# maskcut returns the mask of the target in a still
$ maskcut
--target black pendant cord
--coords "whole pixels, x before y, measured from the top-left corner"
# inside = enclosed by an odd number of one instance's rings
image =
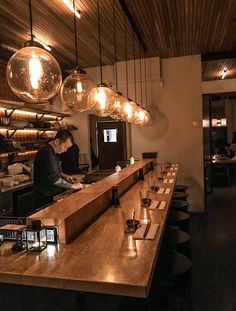
[[[32,7],[31,0],[29,0],[29,10],[30,24],[30,32],[31,40],[33,41],[34,40],[33,29],[32,14]]]
[[[103,82],[102,67],[102,53],[101,38],[101,33],[100,18],[100,11],[99,0],[97,0],[97,5],[98,21],[98,27],[99,43],[99,52],[100,68],[100,73],[101,85]]]
[[[125,52],[126,68],[126,74],[127,90],[127,100],[128,98],[128,90],[129,92],[128,85],[128,70],[127,55],[127,37],[126,30],[127,32],[126,17],[124,12],[124,29],[125,45]]]
[[[75,7],[75,0],[73,0],[73,4],[74,16],[74,34],[75,50],[75,58],[76,68],[78,68],[78,54],[77,39],[77,32],[76,17],[75,12],[76,8]]]
[[[117,71],[117,54],[116,37],[116,26],[115,9],[115,0],[113,0],[113,29],[114,45],[114,56],[115,72],[115,76],[116,92],[118,89],[118,79],[117,74],[118,76]]]
[[[135,34],[133,29],[133,46],[134,60],[134,79],[135,93],[135,103],[137,99],[136,84],[136,71],[135,56]]]
[[[146,58],[144,59],[145,71],[145,97],[146,109],[147,111],[147,83],[146,68]]]
[[[140,83],[141,87],[140,85],[141,93],[141,107],[142,105],[142,68],[141,53],[141,44],[139,44],[140,56]]]

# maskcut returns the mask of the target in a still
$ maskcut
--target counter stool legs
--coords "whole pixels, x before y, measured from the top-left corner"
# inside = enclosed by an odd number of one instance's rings
[[[184,255],[179,253],[175,251],[170,250],[165,252],[162,252],[157,264],[157,268],[154,275],[156,282],[152,285],[150,293],[151,301],[156,302],[157,306],[157,310],[173,311],[182,310],[191,311],[191,271],[192,263],[190,259]],[[178,300],[179,305],[175,305],[175,300]],[[171,296],[174,300],[170,302]]]

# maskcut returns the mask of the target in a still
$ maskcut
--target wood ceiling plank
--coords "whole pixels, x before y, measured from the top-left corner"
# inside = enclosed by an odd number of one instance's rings
[[[173,57],[201,53],[236,50],[236,40],[235,36],[236,28],[236,0],[230,0],[143,0],[124,0],[141,34],[148,49],[147,56]],[[65,5],[62,0],[41,0],[39,1],[32,1],[33,33],[52,46],[52,53],[57,59],[62,67],[69,69],[73,68],[75,60],[73,13]],[[97,7],[96,0],[76,0],[76,6],[80,9],[82,14],[81,19],[77,20],[77,33],[79,61],[80,66],[85,67],[97,66],[99,62],[97,19]],[[29,9],[27,0],[5,0],[0,2],[0,16],[1,34],[0,43],[9,44],[20,48],[25,40],[29,40]],[[112,64],[114,60],[114,48],[112,0],[100,0],[101,8],[102,56],[104,64]],[[119,1],[115,1],[117,18],[116,32],[117,42],[117,61],[125,60],[124,45],[124,36],[123,13]],[[127,47],[128,59],[133,59],[133,32],[129,25],[127,29],[127,39],[129,43]],[[207,75],[215,79],[213,69]],[[235,66],[235,61],[230,64],[228,60],[227,65]],[[3,50],[2,55],[7,55]],[[215,62],[213,66],[218,66]]]

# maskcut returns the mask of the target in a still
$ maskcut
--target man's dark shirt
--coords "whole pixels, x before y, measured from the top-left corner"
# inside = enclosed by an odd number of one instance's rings
[[[38,151],[35,157],[34,164],[34,191],[38,194],[44,197],[51,197],[60,193],[64,190],[63,189],[53,184],[61,177],[60,167],[58,157],[51,145],[47,144]]]
[[[66,174],[75,174],[79,172],[79,147],[74,142],[73,144],[69,149],[68,147],[67,151],[61,154],[60,154],[59,158],[61,162],[61,164],[62,172]]]

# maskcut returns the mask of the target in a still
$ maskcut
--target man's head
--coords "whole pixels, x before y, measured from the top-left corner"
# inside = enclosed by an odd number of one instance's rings
[[[51,143],[55,151],[55,152],[59,154],[64,152],[68,150],[67,149],[71,147],[74,141],[74,139],[71,133],[67,130],[59,130],[56,135],[54,139]]]

